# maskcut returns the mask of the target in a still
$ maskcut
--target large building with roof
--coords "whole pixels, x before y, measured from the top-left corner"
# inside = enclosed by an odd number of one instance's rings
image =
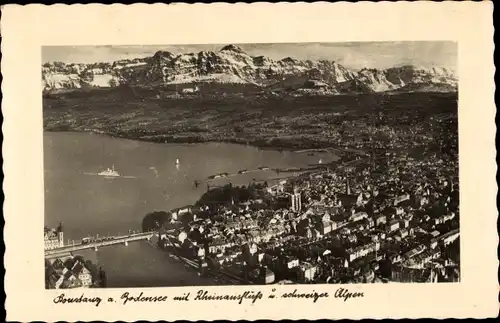
[[[47,227],[44,228],[44,249],[46,250],[50,250],[62,247],[64,246],[64,244],[63,227],[61,223],[57,228],[52,228],[50,229]]]

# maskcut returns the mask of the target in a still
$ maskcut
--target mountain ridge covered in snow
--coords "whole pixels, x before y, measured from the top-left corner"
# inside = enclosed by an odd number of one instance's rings
[[[149,57],[89,64],[71,64],[59,62],[46,63],[42,65],[42,88],[44,92],[73,89],[117,87],[121,84],[141,87],[154,87],[181,84],[220,83],[230,85],[252,85],[264,91],[275,92],[288,92],[298,95],[328,95],[387,92],[391,93],[408,92],[456,92],[458,82],[455,73],[449,69],[438,67],[418,67],[410,65],[397,66],[386,69],[364,68],[360,70],[349,69],[332,60],[299,60],[291,57],[275,60],[265,56],[251,56],[238,46],[228,44],[217,51],[201,51],[197,53],[174,54],[167,51],[159,51]]]

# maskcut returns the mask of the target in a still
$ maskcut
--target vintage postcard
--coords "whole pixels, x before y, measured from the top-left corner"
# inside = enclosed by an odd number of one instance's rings
[[[5,6],[2,20],[3,128],[6,300],[7,319],[55,321],[88,320],[212,320],[382,318],[478,318],[498,315],[495,149],[495,124],[492,3],[421,3],[174,5]]]

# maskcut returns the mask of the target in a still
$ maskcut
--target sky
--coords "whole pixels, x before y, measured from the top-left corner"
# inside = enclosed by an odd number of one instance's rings
[[[439,66],[456,70],[458,50],[457,42],[441,41],[409,41],[407,42],[377,42],[311,43],[249,44],[234,44],[240,47],[251,56],[267,56],[275,60],[279,60],[286,57],[315,60],[319,59],[334,60],[346,67],[354,69],[369,68],[386,68],[408,64],[427,67]],[[204,51],[216,51],[228,44],[210,44],[208,45],[156,45],[139,46],[135,45],[127,46],[51,46],[42,48],[42,59],[43,63],[47,62],[58,61],[69,63],[82,63],[111,62],[116,60],[137,58],[151,56],[158,50],[165,50],[177,54]]]

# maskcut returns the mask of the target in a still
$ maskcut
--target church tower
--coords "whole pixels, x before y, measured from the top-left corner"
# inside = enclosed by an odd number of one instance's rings
[[[292,211],[296,212],[300,212],[301,210],[302,205],[301,200],[301,194],[297,187],[296,187],[294,183],[292,190],[293,190],[293,194],[290,194],[291,205]]]
[[[59,247],[64,247],[64,241],[63,230],[63,226],[61,222],[60,222],[58,227],[57,228],[58,237],[59,243]]]
[[[351,195],[351,189],[349,179],[347,175],[346,176],[346,195]]]
[[[295,195],[296,205],[297,211],[300,212],[302,207],[301,198],[301,194],[302,193],[298,192],[293,195]]]

